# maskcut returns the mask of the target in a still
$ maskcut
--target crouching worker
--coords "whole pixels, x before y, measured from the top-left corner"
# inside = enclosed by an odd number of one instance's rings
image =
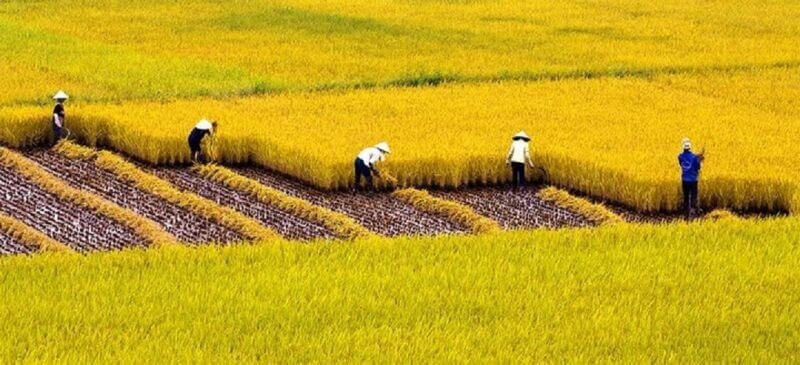
[[[67,137],[65,131],[65,113],[64,102],[70,97],[63,91],[58,91],[53,98],[56,102],[52,115],[52,126],[54,138],[54,144],[56,144],[62,139]]]
[[[521,131],[512,137],[512,143],[508,155],[506,163],[511,165],[512,171],[512,180],[514,189],[524,185],[526,181],[525,176],[525,166],[526,162],[532,169],[533,167],[529,151],[529,145],[530,137],[523,131]]]
[[[355,182],[354,191],[357,191],[361,189],[361,178],[364,177],[367,183],[367,187],[370,191],[374,190],[373,178],[372,175],[381,176],[375,165],[379,162],[385,160],[386,156],[390,151],[388,144],[386,142],[382,142],[374,146],[363,149],[357,156],[355,160]]]
[[[191,153],[191,159],[193,163],[206,163],[206,157],[202,154],[201,147],[202,142],[205,136],[208,135],[212,137],[214,132],[218,126],[217,121],[209,121],[205,119],[201,119],[195,126],[189,135],[188,142]]]
[[[684,138],[682,142],[683,152],[678,156],[678,160],[682,173],[683,206],[685,219],[691,219],[692,211],[699,212],[698,203],[698,197],[699,191],[698,187],[699,175],[701,168],[701,164],[704,158],[703,154],[696,154],[692,152],[692,147],[691,142],[688,138]]]

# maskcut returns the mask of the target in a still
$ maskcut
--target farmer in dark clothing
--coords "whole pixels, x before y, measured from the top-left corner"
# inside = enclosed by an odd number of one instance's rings
[[[699,175],[701,168],[701,164],[703,160],[703,154],[696,154],[692,152],[691,142],[688,138],[684,138],[683,143],[683,152],[678,157],[678,161],[681,168],[682,174],[683,206],[685,217],[687,220],[691,218],[692,211],[699,212],[698,203],[698,185]]]
[[[364,177],[367,182],[367,186],[370,191],[374,190],[372,174],[379,176],[380,174],[375,165],[379,162],[385,160],[386,155],[390,153],[390,149],[388,143],[382,142],[374,146],[366,148],[357,155],[354,165],[355,169],[355,182],[354,191],[361,189],[361,178]]]
[[[66,137],[65,130],[65,112],[64,103],[69,97],[64,91],[60,91],[54,95],[53,99],[56,99],[56,104],[53,110],[52,117],[52,124],[54,139],[54,144],[59,142],[62,139]]]
[[[195,163],[206,163],[206,158],[201,152],[201,145],[203,138],[207,135],[213,135],[214,131],[217,127],[217,122],[212,122],[205,119],[201,119],[189,134],[188,141],[191,153],[191,160]]]

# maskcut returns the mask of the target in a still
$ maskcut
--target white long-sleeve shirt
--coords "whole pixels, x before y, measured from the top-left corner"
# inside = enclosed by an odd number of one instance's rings
[[[375,163],[379,161],[383,161],[385,159],[385,155],[382,151],[375,147],[368,147],[363,150],[358,154],[357,158],[358,158],[365,162],[366,166],[372,168]]]
[[[528,142],[520,139],[512,142],[508,157],[511,162],[524,163],[530,160],[529,146]]]

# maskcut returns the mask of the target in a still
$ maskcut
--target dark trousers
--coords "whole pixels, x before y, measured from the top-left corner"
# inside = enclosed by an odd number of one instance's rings
[[[690,218],[692,210],[698,208],[697,204],[698,198],[698,181],[690,182],[686,182],[685,180],[682,184],[683,196],[683,206],[684,210],[685,218]]]
[[[201,140],[197,140],[190,137],[188,140],[189,148],[190,146],[191,156],[192,162],[204,162],[204,157],[201,152]]]
[[[53,126],[54,144],[56,144],[62,139],[65,137],[65,133],[63,127],[58,127],[54,122]]]
[[[368,188],[371,190],[373,189],[373,184],[372,171],[361,158],[357,158],[354,163],[355,175],[355,188],[357,189],[361,187],[361,180],[362,176],[366,179]]]
[[[525,179],[525,163],[511,162],[512,172],[512,183],[515,188],[525,185],[526,180]]]

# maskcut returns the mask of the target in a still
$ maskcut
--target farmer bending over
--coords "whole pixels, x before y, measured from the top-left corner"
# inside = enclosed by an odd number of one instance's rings
[[[65,113],[64,102],[70,97],[63,91],[59,91],[54,95],[53,99],[56,100],[56,104],[53,110],[52,117],[52,124],[54,139],[54,144],[56,144],[62,139],[66,137],[64,130],[65,130]]]
[[[195,163],[206,163],[206,158],[201,152],[201,145],[202,141],[206,135],[211,135],[213,138],[213,134],[218,125],[216,121],[209,121],[205,119],[201,119],[195,126],[189,135],[188,140],[191,153],[191,160]]]
[[[683,151],[678,157],[678,161],[681,168],[682,174],[683,207],[686,220],[690,219],[693,210],[699,212],[698,203],[698,187],[699,175],[701,167],[701,163],[704,158],[704,153],[696,154],[692,152],[692,147],[691,142],[688,138],[684,138],[682,143]]]
[[[530,156],[528,143],[531,138],[523,131],[521,131],[512,137],[512,143],[508,155],[506,163],[511,165],[512,169],[512,180],[514,189],[516,189],[520,186],[525,184],[525,166],[526,162],[533,169],[533,164]]]
[[[368,188],[371,192],[374,188],[372,174],[380,177],[380,173],[376,168],[376,163],[385,160],[386,156],[390,151],[389,145],[385,142],[382,142],[374,146],[366,148],[360,152],[355,160],[355,182],[354,191],[358,191],[361,187],[361,180],[362,176],[366,178]]]

